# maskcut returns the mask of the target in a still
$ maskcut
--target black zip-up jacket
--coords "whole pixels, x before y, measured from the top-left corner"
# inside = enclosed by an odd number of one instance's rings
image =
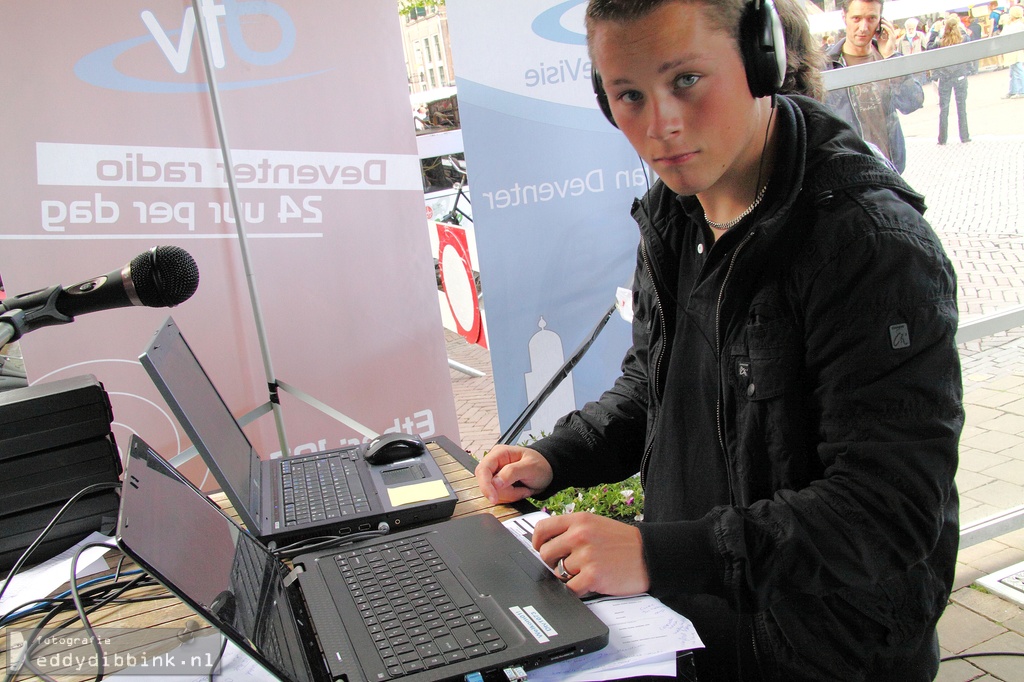
[[[738,668],[742,680],[932,680],[939,664],[935,626],[951,591],[958,538],[958,499],[954,484],[959,436],[963,423],[961,373],[954,338],[957,327],[956,279],[939,240],[922,216],[924,200],[823,106],[801,96],[777,98],[778,156],[765,200],[745,221],[714,243],[694,197],[678,197],[659,181],[632,211],[642,231],[634,287],[633,345],[623,361],[621,378],[600,399],[560,420],[552,435],[533,444],[551,463],[555,478],[546,495],[570,485],[589,486],[642,472],[646,517],[640,526],[652,594],[691,618],[712,654]]]

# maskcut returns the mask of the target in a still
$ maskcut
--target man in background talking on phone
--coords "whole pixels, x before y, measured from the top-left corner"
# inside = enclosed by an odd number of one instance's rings
[[[924,93],[921,85],[909,75],[830,91],[825,100],[835,113],[852,125],[865,140],[890,161],[897,171],[902,173],[906,164],[906,150],[904,137],[897,113],[909,114],[923,106]],[[889,20],[882,17],[882,0],[842,0],[842,12],[846,33],[845,37],[827,52],[831,68],[840,68],[889,58],[895,54],[898,43],[895,27]]]

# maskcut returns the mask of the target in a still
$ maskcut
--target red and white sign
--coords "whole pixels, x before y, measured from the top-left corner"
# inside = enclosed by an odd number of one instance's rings
[[[480,294],[474,274],[475,257],[471,257],[471,252],[466,230],[460,226],[438,222],[436,224],[438,239],[437,255],[441,275],[444,299],[456,331],[470,342],[487,347],[485,330],[480,302]]]

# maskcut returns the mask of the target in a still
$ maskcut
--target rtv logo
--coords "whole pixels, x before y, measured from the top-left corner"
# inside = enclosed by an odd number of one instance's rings
[[[193,57],[193,50],[201,49],[197,21],[201,21],[209,48],[209,58],[214,69],[223,69],[230,65],[229,55],[250,65],[265,67],[282,63],[292,54],[296,41],[296,29],[293,20],[283,8],[268,0],[199,0],[199,18],[193,6],[185,7],[180,26],[165,27],[151,10],[143,10],[140,15],[146,34],[99,49],[82,58],[75,66],[75,73],[81,80],[100,87],[131,92],[175,93],[206,91],[206,82],[196,83],[154,78],[142,78],[121,72],[116,66],[118,58],[134,50],[155,44],[176,74],[185,74]],[[258,50],[251,47],[243,31],[243,25],[251,26],[257,15],[261,20],[276,23],[278,39],[276,46],[268,50]],[[271,84],[312,76],[324,71],[225,82],[217,81],[221,89],[237,89]]]
[[[191,54],[192,45],[197,41],[195,7],[186,7],[177,47],[173,44],[168,34],[159,23],[152,11],[146,10],[141,13],[142,20],[175,71],[180,74],[185,73]],[[232,14],[230,25],[237,27],[239,14],[237,4],[232,0],[227,0],[223,6],[215,4],[214,0],[200,0],[200,8],[209,45],[211,61],[216,68],[224,68],[226,61],[223,42],[218,17],[228,17],[227,4],[233,5],[235,10]],[[276,63],[289,54],[294,43],[294,27],[289,16],[278,6],[267,3],[260,3],[277,12],[275,17],[282,29],[282,35],[290,39],[290,44],[285,47],[284,42],[270,54],[278,57],[270,63]],[[251,51],[240,34],[235,35],[229,30],[229,38],[233,49],[239,52],[243,60],[258,63],[248,58]],[[244,3],[250,6],[254,3]]]

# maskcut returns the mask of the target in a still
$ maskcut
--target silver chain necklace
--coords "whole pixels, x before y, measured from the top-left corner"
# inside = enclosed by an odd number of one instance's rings
[[[759,191],[754,200],[739,216],[729,221],[723,223],[719,223],[709,220],[705,210],[704,217],[706,222],[712,228],[720,230],[728,230],[737,224],[757,207],[762,200],[766,192],[767,186],[767,182]]]

